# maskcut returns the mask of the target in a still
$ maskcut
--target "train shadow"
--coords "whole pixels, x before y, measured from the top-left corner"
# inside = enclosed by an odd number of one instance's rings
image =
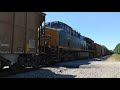
[[[53,66],[57,68],[63,67],[68,68],[78,68],[82,65],[85,65],[90,64],[91,60],[73,60],[75,61],[70,61],[63,63],[59,63]]]
[[[55,64],[54,67],[60,68],[58,67],[72,68],[70,69],[75,68],[79,68],[83,65],[86,65],[91,64],[92,61],[103,61],[110,57],[111,55],[107,56],[101,57],[91,59],[81,60],[77,60],[71,61],[60,63]]]
[[[73,75],[65,75],[61,73],[60,75],[60,73],[58,74],[55,73],[50,70],[46,69],[41,69],[43,68],[38,69],[28,68],[23,70],[17,71],[11,71],[8,69],[3,70],[0,75],[0,78],[74,78],[77,76]]]

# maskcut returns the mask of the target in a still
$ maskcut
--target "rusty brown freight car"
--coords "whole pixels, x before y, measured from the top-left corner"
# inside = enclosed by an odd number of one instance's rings
[[[40,15],[42,14],[35,12],[26,12],[28,13],[24,12],[0,12],[0,53],[35,53],[37,50],[37,38],[38,29],[40,25],[42,15],[41,17]]]
[[[7,59],[7,60],[11,62],[8,64],[12,65],[17,62],[17,59],[20,54],[24,54],[37,53],[38,49],[37,42],[38,44],[38,29],[42,24],[44,20],[44,16],[46,16],[41,12],[0,12],[0,57]],[[4,62],[4,60],[0,58],[0,63]]]
[[[102,54],[102,46],[96,43],[92,44],[94,45],[94,52],[95,50],[94,56],[97,57],[101,56]]]

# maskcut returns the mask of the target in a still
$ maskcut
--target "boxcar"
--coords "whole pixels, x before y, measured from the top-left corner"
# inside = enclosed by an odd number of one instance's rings
[[[13,64],[17,63],[18,57],[22,54],[28,54],[37,53],[38,49],[38,29],[42,24],[44,20],[45,14],[44,14],[41,12],[0,12],[0,66],[1,68],[6,65],[15,65]]]
[[[94,43],[95,56],[95,57],[99,57],[102,56],[102,46],[96,43]]]

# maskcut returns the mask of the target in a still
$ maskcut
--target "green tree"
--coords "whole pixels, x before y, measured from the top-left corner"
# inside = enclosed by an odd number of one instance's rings
[[[114,50],[115,55],[116,54],[120,54],[120,43],[118,44],[117,44]]]

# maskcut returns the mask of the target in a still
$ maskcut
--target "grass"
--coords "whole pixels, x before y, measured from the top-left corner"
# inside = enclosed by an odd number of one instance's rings
[[[110,61],[120,61],[120,54],[114,54],[107,59],[105,60]]]

